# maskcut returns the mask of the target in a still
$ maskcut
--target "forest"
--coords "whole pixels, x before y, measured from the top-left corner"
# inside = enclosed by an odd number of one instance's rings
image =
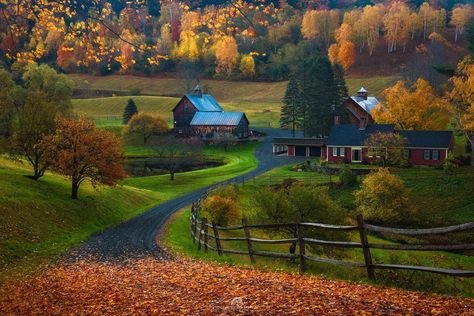
[[[474,25],[468,21],[474,16],[473,6],[466,1],[334,1],[317,0],[247,1],[238,0],[222,1],[135,1],[131,3],[124,1],[55,1],[19,1],[1,0],[0,5],[0,55],[3,66],[20,76],[27,64],[33,62],[49,64],[61,72],[105,75],[114,73],[144,75],[178,73],[180,77],[197,79],[204,78],[271,81],[288,79],[298,66],[298,61],[311,54],[329,55],[331,62],[340,64],[346,72],[359,60],[380,65],[380,60],[389,59],[391,54],[399,55],[426,52],[434,43],[462,56],[466,50],[466,37],[472,45],[474,34]],[[453,71],[452,66],[441,62],[437,67],[446,72]]]

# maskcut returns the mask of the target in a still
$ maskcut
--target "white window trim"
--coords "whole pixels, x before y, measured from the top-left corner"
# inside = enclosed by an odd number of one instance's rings
[[[339,147],[339,156],[341,157],[345,157],[345,147]]]
[[[362,162],[362,158],[363,152],[362,147],[351,147],[351,162]],[[359,156],[359,160],[354,160],[354,156],[353,154],[354,150],[359,150],[360,152]]]
[[[332,147],[332,157],[337,157],[338,155],[338,147]]]

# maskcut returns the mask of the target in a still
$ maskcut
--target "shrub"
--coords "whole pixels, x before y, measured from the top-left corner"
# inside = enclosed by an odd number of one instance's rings
[[[457,155],[459,156],[455,156],[452,160],[453,163],[459,166],[467,166],[471,165],[472,159],[472,157],[468,155]]]
[[[237,221],[240,217],[240,212],[236,202],[232,198],[228,197],[222,197],[218,195],[214,195],[209,197],[204,201],[203,206],[203,216],[208,216],[208,220],[222,226],[226,226],[230,223]]]
[[[356,186],[357,184],[357,176],[353,171],[352,172],[348,166],[344,166],[344,167],[340,169],[339,174],[340,183],[343,188],[352,188]]]
[[[362,182],[361,188],[354,193],[358,210],[366,219],[378,222],[391,223],[399,223],[408,218],[412,215],[410,204],[409,192],[405,188],[402,180],[398,177],[392,174],[386,168],[382,168],[377,171],[366,176]]]

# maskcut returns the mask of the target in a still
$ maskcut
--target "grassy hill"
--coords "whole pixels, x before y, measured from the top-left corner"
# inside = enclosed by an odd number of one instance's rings
[[[286,82],[265,83],[261,82],[237,82],[210,80],[203,80],[202,85],[207,86],[209,91],[222,105],[226,111],[245,111],[253,127],[278,127],[281,103],[286,87]],[[148,94],[152,96],[132,96],[140,110],[163,115],[172,124],[172,109],[179,100],[178,96],[184,94],[185,90],[182,80],[177,79],[127,76],[114,75],[103,77],[97,77],[81,74],[68,75],[75,82],[75,88],[127,92],[138,89],[143,94]],[[109,97],[73,100],[74,109],[78,113],[94,118],[99,126],[115,126],[120,125],[123,109],[130,97],[126,96]],[[349,91],[353,93],[362,86],[366,87],[372,94],[381,97],[383,90],[394,82],[395,77],[391,76],[363,78],[351,78],[347,80]]]
[[[5,159],[0,156],[0,213],[2,217],[0,226],[0,278],[8,274],[24,272],[43,263],[48,262],[51,258],[88,237],[92,233],[132,217],[158,203],[162,197],[158,193],[125,186],[95,190],[90,186],[85,184],[81,186],[79,200],[70,200],[70,182],[63,177],[54,174],[48,173],[37,182],[24,176],[31,173],[28,165]]]

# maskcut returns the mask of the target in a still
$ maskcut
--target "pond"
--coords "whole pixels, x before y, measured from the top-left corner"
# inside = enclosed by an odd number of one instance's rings
[[[158,158],[129,158],[125,160],[124,168],[129,177],[140,177],[158,175],[166,174],[170,171],[168,169],[168,165],[169,164]],[[198,161],[195,161],[191,159],[191,160],[184,162],[180,162],[178,166],[175,171],[176,173],[181,172],[191,171],[210,168],[217,167],[225,164],[225,162],[221,160],[211,159],[206,159]]]

